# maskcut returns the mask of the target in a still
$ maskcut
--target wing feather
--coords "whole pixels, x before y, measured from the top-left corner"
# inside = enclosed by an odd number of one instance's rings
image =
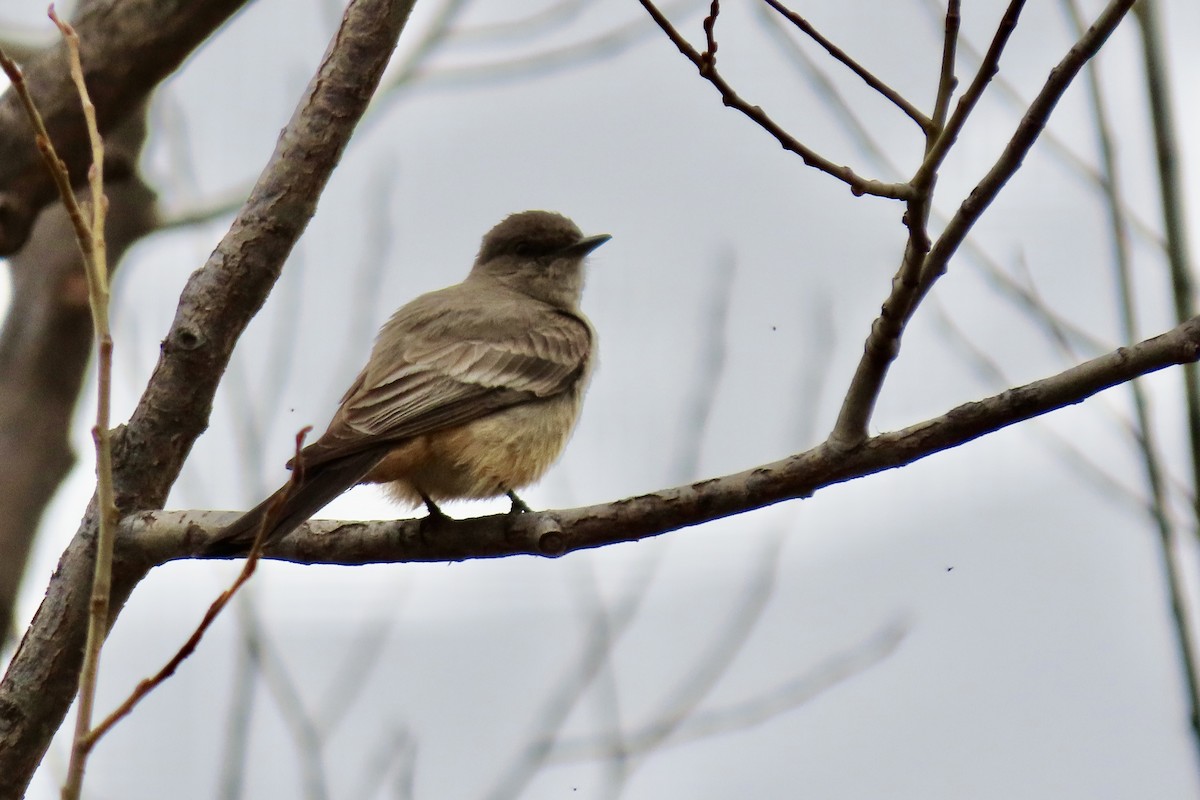
[[[539,303],[531,319],[529,297],[509,298],[483,309],[458,287],[422,297],[400,310],[382,330],[368,365],[348,391],[326,432],[303,452],[306,465],[312,466],[396,441],[469,422],[507,407],[572,390],[588,371],[593,336],[590,326],[580,316]]]

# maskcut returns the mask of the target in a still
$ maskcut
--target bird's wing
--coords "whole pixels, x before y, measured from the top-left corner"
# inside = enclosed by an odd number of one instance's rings
[[[473,421],[496,411],[534,399],[553,396],[572,388],[585,372],[593,341],[590,327],[576,315],[548,307],[516,329],[497,318],[496,310],[440,309],[436,320],[422,320],[419,313],[399,314],[388,324],[397,330],[384,329],[369,363],[349,390],[327,431],[302,454],[307,468],[404,439]]]

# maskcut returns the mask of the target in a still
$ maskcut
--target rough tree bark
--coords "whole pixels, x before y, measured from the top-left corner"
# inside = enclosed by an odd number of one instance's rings
[[[107,135],[140,107],[162,80],[175,71],[185,58],[218,27],[244,5],[247,0],[212,0],[200,4],[177,0],[94,0],[82,4],[72,22],[80,37],[85,77],[102,134]],[[34,145],[31,129],[16,94],[10,90],[0,100],[0,165],[0,255],[11,255],[25,242],[39,211],[55,198],[55,188]],[[28,86],[38,106],[57,150],[75,181],[83,182],[91,154],[79,102],[69,75],[65,45],[60,43],[40,53],[23,66]],[[109,179],[120,179],[120,173],[114,170]]]
[[[412,5],[412,0],[357,0],[349,5],[340,29],[260,179],[229,232],[203,268],[193,274],[182,295],[176,317],[164,341],[160,361],[131,420],[114,437],[114,480],[118,507],[122,514],[161,507],[194,441],[207,425],[213,396],[239,335],[263,304],[293,246],[315,211],[317,200],[383,73]],[[96,519],[93,503],[63,556],[43,602],[0,684],[0,798],[20,798],[73,699],[85,636]],[[114,564],[112,608],[114,618],[132,589],[150,567],[147,561],[119,557]]]
[[[68,442],[71,418],[90,358],[92,332],[81,262],[73,234],[58,204],[40,212],[55,198],[55,188],[36,148],[24,110],[11,89],[0,100],[0,245],[0,254],[9,254],[14,293],[0,338],[0,647],[12,632],[12,608],[41,514],[75,459]],[[193,50],[247,1],[233,0],[199,4],[137,0],[83,0],[72,20],[81,37],[83,64],[100,125],[108,140],[109,260],[115,269],[124,250],[154,228],[154,194],[143,182],[136,168],[146,133],[144,116],[149,95]],[[22,69],[58,151],[76,181],[84,181],[90,152],[77,94],[69,76],[65,46],[59,43],[27,58]]]

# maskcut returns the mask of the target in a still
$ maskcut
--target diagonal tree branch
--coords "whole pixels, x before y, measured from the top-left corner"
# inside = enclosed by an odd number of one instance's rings
[[[207,425],[213,395],[240,333],[265,300],[287,256],[315,210],[317,199],[376,87],[410,11],[413,0],[358,0],[350,3],[341,26],[245,207],[204,268],[194,273],[183,292],[176,318],[163,344],[161,359],[129,424],[114,435],[115,488],[118,506],[123,512],[161,507],[194,441]],[[80,664],[87,612],[86,596],[96,529],[94,502],[59,564],[43,602],[0,684],[0,798],[19,798],[69,706]],[[116,616],[132,589],[152,565],[142,558],[119,554],[113,566],[112,615]]]
[[[832,57],[852,71],[869,86],[894,104],[919,126],[923,132],[930,132],[935,129],[933,121],[899,93],[860,64],[816,29],[809,21],[799,14],[789,9],[777,0],[762,0],[769,6],[816,42]]]
[[[846,394],[831,440],[837,447],[853,447],[866,439],[869,422],[891,364],[898,354],[904,328],[934,284],[947,270],[950,258],[955,254],[976,222],[1020,167],[1024,158],[1037,140],[1059,101],[1083,66],[1097,53],[1134,4],[1135,0],[1112,0],[1092,25],[1052,70],[1043,87],[1026,112],[997,161],[962,202],[926,255],[917,282],[895,281],[879,317],[874,322],[859,363]]]
[[[156,86],[176,69],[195,48],[245,4],[246,0],[213,0],[201,4],[176,0],[96,0],[84,4],[72,21],[83,42],[82,57],[86,82],[94,103],[101,133],[106,135],[143,104]],[[19,100],[11,89],[0,98],[0,151],[6,155],[0,162],[0,255],[12,254],[25,242],[38,212],[56,196],[56,189],[42,165]],[[86,172],[91,147],[68,69],[65,45],[60,43],[39,53],[24,66],[26,81],[58,151],[71,175],[81,182]]]
[[[650,15],[681,53],[696,66],[703,78],[711,83],[718,91],[724,104],[742,113],[774,137],[783,148],[799,155],[806,164],[845,182],[857,196],[865,194],[888,198],[907,200],[914,194],[910,185],[901,183],[888,183],[862,177],[847,166],[835,164],[792,136],[760,107],[744,100],[717,71],[711,53],[701,53],[690,44],[651,0],[639,0]]]

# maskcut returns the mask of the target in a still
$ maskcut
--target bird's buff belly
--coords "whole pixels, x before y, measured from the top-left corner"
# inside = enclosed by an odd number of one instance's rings
[[[578,400],[568,395],[516,406],[460,426],[415,437],[397,446],[363,479],[367,483],[386,483],[389,493],[398,501],[415,506],[421,503],[423,494],[436,501],[498,497],[536,482],[557,458],[571,435],[577,416]]]

